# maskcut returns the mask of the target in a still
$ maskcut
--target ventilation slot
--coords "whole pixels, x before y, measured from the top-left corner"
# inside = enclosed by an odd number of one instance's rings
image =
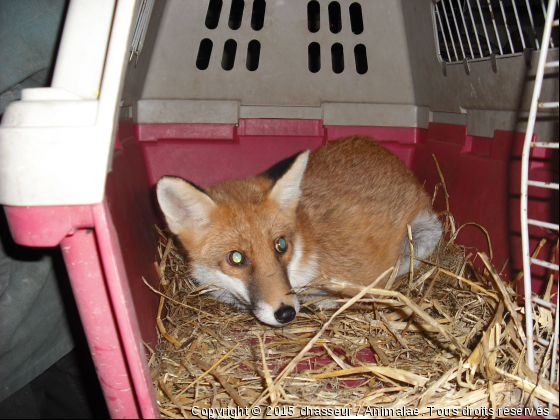
[[[205,22],[205,26],[209,29],[215,29],[218,25],[219,20],[222,7],[222,0],[210,0],[207,13]]]
[[[329,25],[331,32],[335,34],[340,32],[342,28],[341,17],[341,8],[339,2],[331,2],[328,7],[329,21]]]
[[[331,49],[332,65],[333,72],[337,74],[344,72],[344,59],[343,46],[339,43],[334,43]]]
[[[255,0],[253,4],[251,23],[252,30],[258,31],[262,29],[264,25],[265,12],[266,8],[266,0]]]
[[[261,47],[260,42],[256,40],[252,40],[249,44],[248,47],[246,65],[247,70],[252,71],[257,70],[259,64],[260,52]]]
[[[317,42],[309,43],[308,50],[308,63],[309,71],[313,73],[317,73],[321,67],[321,61],[320,46]]]
[[[221,64],[223,69],[229,71],[234,67],[235,57],[236,56],[237,44],[235,40],[231,39],[226,41],[224,46],[224,50]]]
[[[240,28],[242,22],[242,18],[244,9],[244,0],[233,0],[231,6],[229,18],[228,25],[232,30],[236,30]]]
[[[310,32],[314,33],[320,30],[320,4],[314,0],[309,2],[307,6],[308,28]]]
[[[204,70],[208,67],[213,46],[213,42],[209,39],[203,39],[200,44],[197,57],[196,63],[196,67],[200,70]]]
[[[366,51],[366,47],[362,44],[355,45],[354,52],[356,68],[357,73],[361,75],[366,73],[368,70],[368,65]]]
[[[363,23],[362,9],[360,3],[354,3],[349,6],[350,15],[351,29],[353,33],[358,35],[362,33],[364,28]]]

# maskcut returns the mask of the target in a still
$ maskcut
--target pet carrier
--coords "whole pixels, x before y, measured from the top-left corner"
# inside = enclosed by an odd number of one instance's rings
[[[14,239],[21,245],[61,247],[93,359],[112,417],[154,417],[160,414],[146,358],[147,347],[156,347],[159,297],[143,281],[158,289],[160,278],[154,263],[159,236],[153,225],[165,226],[155,198],[154,185],[162,175],[178,175],[203,187],[263,171],[279,160],[348,135],[371,136],[403,160],[430,192],[441,188],[442,179],[431,155],[436,157],[448,196],[438,192],[434,205],[437,211],[451,210],[457,227],[467,223],[454,240],[488,255],[509,285],[525,262],[526,332],[533,330],[531,293],[543,295],[558,248],[558,21],[555,1],[407,0],[318,0],[291,2],[278,0],[125,0],[75,1],[70,2],[51,87],[23,90],[22,99],[9,105],[0,127],[0,194]],[[541,381],[556,382],[558,331],[554,337],[534,345],[551,348],[552,374],[537,373]],[[530,277],[527,258],[534,253],[543,235],[547,240],[533,261],[544,260],[546,267],[533,265]],[[525,361],[534,369],[533,342],[527,342]],[[557,318],[556,303],[545,303]],[[535,103],[542,104],[535,119]],[[475,268],[485,267],[478,257]]]

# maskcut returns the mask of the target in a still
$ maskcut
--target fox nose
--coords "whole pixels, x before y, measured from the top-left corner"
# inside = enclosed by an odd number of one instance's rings
[[[296,316],[296,312],[294,308],[291,306],[286,305],[282,304],[280,308],[274,313],[274,315],[277,321],[283,324],[289,323],[290,322],[294,320]]]

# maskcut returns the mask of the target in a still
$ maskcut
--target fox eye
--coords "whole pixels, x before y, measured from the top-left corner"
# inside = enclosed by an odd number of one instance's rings
[[[234,266],[238,266],[242,265],[245,261],[245,257],[244,256],[241,252],[237,251],[232,251],[227,255],[227,259],[230,264]]]
[[[285,252],[287,248],[287,244],[286,240],[282,237],[281,237],[277,239],[275,243],[275,248],[277,251],[277,252],[281,253]]]

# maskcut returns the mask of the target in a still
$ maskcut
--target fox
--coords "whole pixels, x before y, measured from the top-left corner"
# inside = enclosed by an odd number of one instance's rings
[[[424,258],[430,255],[442,236],[442,225],[432,207],[430,198],[416,177],[398,157],[369,137],[351,136],[322,145],[313,152],[305,150],[277,163],[264,172],[241,180],[229,180],[205,189],[176,176],[162,176],[156,186],[157,199],[170,231],[176,236],[188,255],[190,274],[197,285],[216,285],[211,293],[220,300],[253,314],[262,323],[276,327],[285,326],[296,318],[303,302],[331,295],[347,297],[357,293],[352,287],[333,288],[328,279],[336,279],[345,284],[367,286],[402,257],[397,276],[410,270],[410,245],[407,224],[411,228],[414,257]],[[388,278],[384,278],[375,286],[383,288]]]

